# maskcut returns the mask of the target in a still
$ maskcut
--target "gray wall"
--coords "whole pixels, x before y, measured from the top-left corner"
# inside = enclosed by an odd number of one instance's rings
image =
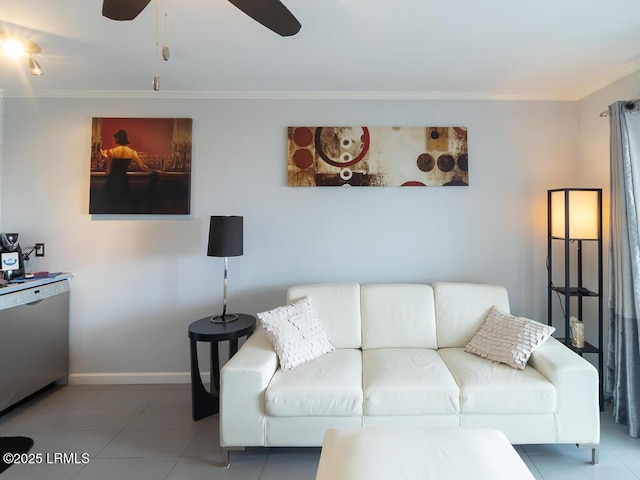
[[[48,255],[31,263],[30,270],[73,271],[71,306],[71,368],[75,382],[188,381],[187,324],[221,309],[223,261],[205,256],[209,215],[232,214],[245,216],[245,256],[230,259],[229,310],[254,313],[282,304],[287,286],[298,283],[351,280],[363,283],[389,282],[473,281],[503,284],[508,288],[513,312],[546,322],[546,189],[575,185],[579,162],[579,103],[522,101],[174,99],[154,98],[5,98],[1,231],[19,231],[24,245],[45,241]],[[298,125],[360,125],[465,126],[469,128],[470,186],[430,188],[291,188],[286,186],[286,127]],[[187,217],[109,217],[88,215],[90,131],[92,117],[190,117],[194,119],[193,150],[192,214]]]

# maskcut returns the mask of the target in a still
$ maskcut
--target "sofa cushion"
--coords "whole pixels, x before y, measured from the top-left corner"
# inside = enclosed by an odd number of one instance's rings
[[[475,335],[465,347],[465,351],[475,354],[488,360],[500,362],[517,369],[524,369],[532,353],[550,337],[556,328],[522,317],[515,317],[505,313],[495,306],[490,311],[485,321]]]
[[[337,349],[332,352],[292,370],[277,370],[266,390],[265,397],[266,411],[268,415],[279,416],[345,416],[362,415],[363,394],[362,389],[362,355],[359,349]]]
[[[438,348],[463,347],[469,342],[484,321],[489,311],[494,305],[509,314],[509,304],[507,291],[504,287],[495,285],[463,283],[454,283],[442,282],[433,284],[435,302]]]
[[[329,339],[335,348],[361,348],[361,321],[360,298],[360,285],[356,283],[327,283],[325,284],[316,284],[295,286],[290,288],[287,293],[287,302],[292,302],[306,296],[310,297],[318,314],[318,318],[325,329]]]
[[[411,347],[437,348],[435,313],[432,287],[428,285],[410,284],[379,284],[361,286],[362,334],[362,349],[379,348],[394,348]]]
[[[326,333],[319,321],[311,300],[307,296],[293,303],[257,314],[261,324],[274,347],[278,356],[282,369],[290,369],[317,358],[335,349],[329,341]]]
[[[556,390],[552,383],[545,377],[532,367],[528,366],[523,370],[517,370],[500,363],[490,362],[466,351],[462,348],[438,349],[438,353],[452,374],[461,391],[460,402],[461,413],[491,414],[524,414],[553,413],[556,409]]]
[[[422,415],[455,414],[460,412],[459,403],[459,389],[446,366],[435,350],[423,348],[391,348],[387,349],[372,349],[363,351],[364,415]]]

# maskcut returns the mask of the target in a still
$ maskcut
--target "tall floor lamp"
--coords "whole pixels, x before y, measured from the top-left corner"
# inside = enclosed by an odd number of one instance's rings
[[[215,323],[227,323],[238,319],[238,314],[226,314],[227,302],[227,285],[228,257],[243,255],[243,216],[211,216],[207,256],[216,257],[224,257],[224,275],[223,298],[223,310],[221,315],[212,316],[210,320]]]

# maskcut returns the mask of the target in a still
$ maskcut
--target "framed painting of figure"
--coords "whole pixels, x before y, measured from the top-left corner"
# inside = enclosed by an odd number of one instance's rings
[[[93,117],[92,122],[92,131],[90,161],[90,191],[89,214],[149,214],[182,215],[190,213],[192,149],[192,118],[103,118]]]

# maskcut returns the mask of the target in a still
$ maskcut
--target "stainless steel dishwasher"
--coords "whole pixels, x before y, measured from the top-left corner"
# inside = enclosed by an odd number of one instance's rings
[[[66,383],[69,370],[69,281],[65,279],[51,282],[36,281],[33,285],[27,283],[8,293],[0,293],[0,413],[26,397],[57,381]]]

